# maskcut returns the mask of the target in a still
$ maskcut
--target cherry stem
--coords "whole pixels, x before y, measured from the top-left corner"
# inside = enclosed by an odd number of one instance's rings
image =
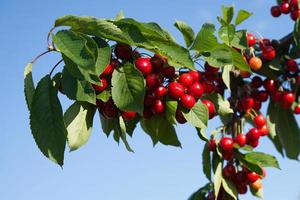
[[[54,51],[54,49],[48,49],[48,50],[40,54],[31,61],[30,63],[34,64],[39,58],[48,53],[52,51]]]
[[[63,60],[62,58],[59,62],[58,60],[58,64],[57,62],[51,70],[49,74],[51,78],[51,76],[52,74],[55,69]]]

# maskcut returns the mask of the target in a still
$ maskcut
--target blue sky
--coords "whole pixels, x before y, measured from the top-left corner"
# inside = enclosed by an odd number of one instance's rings
[[[184,200],[194,191],[207,182],[202,174],[201,153],[204,143],[199,141],[195,132],[190,126],[181,126],[177,129],[184,148],[180,149],[158,145],[153,149],[150,138],[138,128],[130,142],[136,154],[128,153],[122,145],[118,146],[111,138],[107,139],[101,130],[96,116],[93,133],[88,144],[78,151],[70,153],[66,152],[65,166],[63,170],[43,157],[36,146],[30,132],[28,118],[28,113],[24,102],[23,91],[23,67],[35,56],[46,49],[46,35],[57,17],[68,14],[83,15],[88,15],[105,18],[113,18],[119,10],[123,10],[126,16],[135,18],[142,21],[157,21],[177,38],[179,42],[183,41],[180,35],[172,25],[175,19],[187,21],[197,32],[204,22],[216,22],[215,18],[220,12],[221,5],[235,4],[237,8],[246,8],[254,13],[253,17],[242,26],[248,30],[260,32],[264,37],[279,38],[292,30],[293,24],[288,16],[274,19],[269,15],[269,8],[275,1],[267,0],[237,1],[213,0],[209,1],[195,0],[154,1],[146,0],[115,1],[85,0],[47,0],[0,0],[0,39],[1,43],[0,54],[1,62],[0,71],[2,75],[0,82],[1,91],[0,140],[0,199],[7,200],[37,200],[70,199],[79,200],[96,199],[115,200],[119,199],[132,200]],[[263,139],[259,150],[274,154],[280,161],[282,170],[268,169],[268,178],[264,180],[265,196],[267,200],[279,200],[284,199],[293,200],[300,199],[299,163],[281,158],[267,139]],[[36,80],[49,71],[58,59],[57,55],[48,55],[39,60],[34,67],[34,76]],[[217,126],[218,121],[214,120],[208,124],[212,127]],[[254,197],[244,196],[242,200],[256,199]],[[69,102],[63,100],[64,107]]]

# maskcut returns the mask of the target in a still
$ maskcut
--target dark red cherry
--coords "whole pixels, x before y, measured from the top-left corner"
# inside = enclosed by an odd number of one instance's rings
[[[181,84],[177,82],[171,82],[168,87],[168,92],[169,96],[175,99],[179,99],[183,94],[184,96],[185,89],[182,84]]]
[[[118,59],[122,59],[128,61],[130,61],[132,57],[132,50],[131,46],[127,45],[128,44],[118,43],[115,47],[114,52],[116,56]]]
[[[150,58],[146,57],[139,57],[141,58],[137,58],[135,61],[135,65],[138,70],[144,75],[150,74],[152,71],[152,66],[150,60]]]
[[[281,11],[280,6],[275,6],[271,7],[271,15],[274,17],[279,17],[281,15]]]
[[[202,100],[202,103],[205,104],[208,110],[209,115],[209,119],[211,119],[215,116],[216,112],[215,106],[213,102],[209,100]]]

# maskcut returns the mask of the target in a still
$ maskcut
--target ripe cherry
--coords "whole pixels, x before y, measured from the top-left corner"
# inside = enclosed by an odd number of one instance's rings
[[[253,121],[256,127],[259,129],[266,124],[266,119],[262,114],[258,114],[260,115],[255,116]]]
[[[222,153],[222,155],[223,159],[229,161],[233,159],[234,157],[234,155],[233,150],[226,150],[228,151],[223,150]]]
[[[101,87],[100,85],[92,84],[92,87],[95,89],[96,93],[99,93],[105,90],[106,89],[108,84],[107,85],[107,80],[105,78],[101,78],[100,80],[101,84]]]
[[[277,90],[273,92],[272,96],[272,100],[275,102],[280,102],[282,99],[283,93],[284,92],[280,91]]]
[[[248,171],[247,176],[249,183],[253,183],[257,181],[260,177],[256,172],[249,172]]]
[[[146,57],[141,57],[135,60],[135,65],[138,70],[142,72],[143,75],[146,75],[151,73],[152,71],[152,66],[150,60],[150,58]]]
[[[204,93],[208,94],[213,92],[214,90],[215,92],[215,88],[216,88],[214,84],[211,82],[206,81],[202,83],[204,91]]]
[[[254,148],[258,146],[259,142],[259,140],[248,140],[247,138],[247,144],[253,147]]]
[[[162,86],[160,86],[156,88],[155,91],[155,96],[156,98],[160,98],[166,95],[168,91],[166,87]]]
[[[212,101],[208,100],[202,100],[202,103],[205,104],[208,110],[209,115],[209,119],[211,119],[215,116],[216,112],[214,103]]]
[[[268,78],[264,80],[263,85],[267,92],[269,93],[273,93],[277,88],[277,82],[274,80]]]
[[[194,106],[196,102],[195,98],[191,95],[187,94],[183,94],[185,95],[181,96],[181,105],[186,108],[190,109]]]
[[[256,180],[255,182],[250,184],[250,186],[252,189],[256,191],[262,188],[263,186],[262,187],[262,183],[261,179]]]
[[[185,89],[182,84],[181,84],[177,82],[171,82],[169,85],[168,90],[169,96],[175,99],[179,99],[183,94],[184,96]]]
[[[251,129],[250,129],[246,136],[247,137],[247,141],[255,141],[259,140],[260,137],[260,133],[258,129],[257,128],[253,128]]]
[[[121,114],[125,121],[126,120],[128,121],[134,119],[136,117],[137,113],[132,111],[122,111]]]
[[[251,73],[247,71],[240,70],[240,76],[243,78],[249,78],[251,75]]]
[[[254,99],[252,97],[248,96],[244,96],[241,100],[243,110],[247,111],[248,110],[252,108],[254,104]]]
[[[233,164],[232,163],[228,163],[224,168],[223,170],[223,174],[225,178],[233,178],[235,176],[236,172],[236,170]]]
[[[248,46],[251,47],[256,43],[256,39],[254,35],[250,33],[247,33]]]
[[[256,89],[260,88],[261,87],[263,83],[262,79],[258,76],[254,76],[252,79],[251,84],[252,87]]]
[[[295,101],[295,95],[291,92],[285,92],[282,97],[282,101],[281,104],[282,102],[282,107],[287,109],[291,107],[293,102]]]
[[[280,4],[280,9],[283,14],[287,14],[290,13],[291,9],[290,4],[288,2],[284,2]]]
[[[175,68],[171,66],[167,66],[167,67],[162,68],[161,72],[163,76],[169,79],[170,79],[174,78],[175,74]]]
[[[263,59],[268,60],[266,61],[270,61],[272,60],[276,57],[276,53],[275,49],[271,46],[267,46],[263,49],[262,56],[263,54]]]
[[[267,101],[269,96],[267,92],[265,91],[259,91],[257,94],[257,100],[262,101],[260,102],[264,102]]]
[[[103,115],[107,118],[114,118],[118,116],[118,109],[114,104],[111,98],[108,102],[104,103],[103,109],[102,112],[103,110]]]
[[[201,73],[197,71],[189,71],[191,72],[187,72],[193,77],[194,82],[198,82],[201,81]]]
[[[252,107],[254,110],[259,111],[260,110],[262,105],[261,101],[257,100],[254,100],[254,105]]]
[[[198,82],[195,82],[195,83],[191,85],[188,89],[188,93],[198,99],[201,98],[202,95],[204,90],[202,84]]]
[[[246,185],[238,185],[237,188],[239,194],[246,194],[248,189]]]
[[[280,6],[275,6],[271,7],[271,15],[274,17],[279,17],[281,15],[281,11]]]
[[[290,59],[286,61],[285,64],[285,69],[290,72],[293,73],[298,71],[298,66],[297,62],[293,59]]]
[[[295,106],[294,111],[295,114],[300,114],[300,104],[299,104]]]
[[[220,68],[212,66],[207,63],[209,62],[205,62],[204,67],[205,67],[205,71],[209,72],[216,73],[220,70],[218,69]]]
[[[227,137],[223,137],[223,139],[222,137],[219,144],[221,149],[225,151],[229,151],[233,149],[233,142],[232,138]]]
[[[187,122],[187,121],[182,113],[182,111],[178,108],[177,108],[175,117],[177,122],[181,124],[183,124]]]
[[[269,39],[265,38],[263,39],[262,39],[259,41],[259,45],[262,50],[263,50],[267,47],[272,45],[272,43]]]
[[[290,15],[291,19],[295,21],[299,18],[300,14],[300,9],[295,9],[291,11]]]
[[[150,60],[152,67],[154,72],[160,72],[163,67],[164,63],[164,61],[161,57],[155,56],[153,56]]]
[[[122,59],[128,61],[130,61],[132,57],[132,50],[131,46],[130,46],[126,44],[118,43],[115,47],[114,52],[116,56],[118,59]]]
[[[158,87],[161,83],[161,78],[158,74],[152,73],[153,74],[148,74],[146,77],[146,87],[150,89],[152,89]]]
[[[115,68],[118,68],[116,67],[120,64],[118,60],[114,59],[112,59],[110,63],[110,64],[107,65],[103,71],[100,76],[100,78],[104,78],[112,75],[113,72]]]
[[[235,144],[236,143],[241,147],[245,146],[247,140],[246,135],[242,134],[238,134],[234,139]]]
[[[260,70],[262,66],[262,62],[260,58],[256,57],[252,57],[249,61],[250,68],[255,71],[259,70],[259,68]]]
[[[189,73],[184,73],[180,75],[179,80],[178,82],[182,84],[183,86],[187,87],[193,84],[194,81],[192,75]]]
[[[268,126],[267,125],[263,125],[259,130],[260,136],[265,136],[269,134]]]
[[[209,140],[208,143],[208,147],[209,151],[215,151],[217,146],[216,144],[216,140],[213,138]]]
[[[236,174],[235,179],[236,186],[237,185],[247,185],[248,181],[246,172],[244,171],[240,171]]]
[[[163,113],[165,109],[165,103],[158,99],[156,99],[153,104],[152,107],[152,109],[153,113],[158,114]]]

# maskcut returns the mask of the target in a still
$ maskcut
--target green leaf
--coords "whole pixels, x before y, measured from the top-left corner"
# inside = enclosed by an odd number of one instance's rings
[[[215,196],[217,197],[219,193],[221,186],[223,177],[222,179],[222,162],[219,162],[217,165],[216,170],[214,172],[214,188]]]
[[[238,30],[240,31],[236,31],[232,40],[231,43],[232,46],[239,49],[244,50],[248,48],[248,46],[247,31],[245,30]]]
[[[260,152],[251,152],[244,155],[244,159],[249,162],[252,163],[256,164],[262,167],[274,167],[280,169],[277,159],[274,156]]]
[[[196,50],[201,53],[206,51],[210,51],[216,48],[219,44],[215,35],[214,34],[216,30],[214,25],[212,24],[206,23],[205,25],[204,23],[201,29],[197,35],[192,46],[191,47],[192,50]]]
[[[230,90],[230,74],[231,70],[235,69],[233,68],[235,67],[231,65],[227,65],[223,67],[222,74],[222,78],[224,83],[229,90]]]
[[[239,161],[240,162],[245,166],[251,171],[255,172],[260,175],[262,176],[263,175],[262,166],[258,165],[257,163],[253,163],[245,159],[245,155],[241,153],[236,153],[235,156]]]
[[[176,117],[176,112],[178,104],[178,102],[177,101],[168,99],[167,101],[166,99],[166,112],[165,110],[166,115],[166,119],[172,124],[176,124],[176,120],[175,115]]]
[[[93,120],[96,109],[96,107],[90,104],[82,102],[76,102],[70,106],[67,110],[64,115],[64,121],[68,132],[67,139],[70,150],[71,151],[75,150],[86,144],[90,136],[92,129],[93,124]]]
[[[269,132],[268,137],[273,143],[278,152],[283,156],[284,156],[283,148],[280,140],[279,137],[276,132],[276,126],[275,124],[271,122],[269,115],[267,117],[267,124]]]
[[[210,183],[208,183],[201,188],[195,192],[190,196],[188,200],[206,200],[206,197],[205,197],[208,192],[212,189],[212,184]]]
[[[200,101],[198,101],[194,106],[193,108],[189,110],[187,109],[182,109],[182,112],[187,121],[194,126],[201,129],[207,127],[208,117],[208,110],[206,106]]]
[[[122,117],[120,115],[119,119],[119,123],[117,123],[116,122],[115,127],[114,129],[116,134],[119,135],[119,136],[123,142],[126,148],[129,152],[134,152],[130,146],[127,140],[126,135],[126,126],[124,121]]]
[[[230,45],[231,45],[231,41],[234,39],[235,35],[235,26],[231,24],[230,24],[226,26],[222,26],[219,30],[219,36],[225,44]]]
[[[176,20],[176,21],[174,25],[182,34],[183,36],[187,47],[190,47],[193,42],[195,38],[195,34],[192,28],[187,24],[185,22]]]
[[[95,71],[95,63],[96,59],[94,49],[97,49],[96,45],[92,42],[90,42],[94,40],[88,40],[80,34],[77,33],[73,31],[67,30],[62,30],[58,32],[57,32],[53,39],[57,49],[70,59],[79,66],[85,69],[86,70],[93,72]],[[91,47],[91,45],[95,45]]]
[[[217,93],[214,93],[207,95],[202,98],[207,99],[213,102],[215,106],[217,113],[221,116],[225,116],[229,114],[233,113],[233,111],[230,107],[230,104],[228,100],[224,99],[224,97]]]
[[[141,114],[143,113],[144,100],[145,92],[145,87],[144,78],[142,74],[130,63],[127,63],[122,66],[123,71],[120,71],[116,70],[113,72],[112,81],[112,97],[117,107],[121,110],[131,111],[135,111]]]
[[[225,7],[227,6],[222,6],[222,10],[223,16],[224,21],[228,24],[230,24],[233,18],[234,14],[234,8],[233,6]]]
[[[279,105],[272,102],[269,105],[268,110],[268,114],[269,124],[271,123],[272,124],[271,128],[276,130],[276,136],[277,134],[288,158],[298,160],[298,159],[300,151],[299,145],[300,147],[300,133],[298,125],[293,113],[294,112],[290,109],[284,109]]]
[[[110,62],[111,58],[111,49],[108,43],[104,40],[100,38],[96,37],[94,39],[97,44],[98,49],[97,50],[96,70],[96,74],[99,75],[103,72],[106,67]]]
[[[299,17],[295,23],[294,28],[293,34],[294,40],[294,41],[297,47],[299,48],[300,44],[300,21]]]
[[[30,63],[25,67],[24,74],[24,90],[25,98],[27,105],[29,111],[31,108],[32,100],[35,92],[35,88],[32,75],[32,63]]]
[[[253,196],[255,196],[261,199],[264,199],[263,188],[262,188],[258,190],[254,190],[254,189],[250,187],[250,190]]]
[[[235,200],[237,200],[238,194],[238,192],[235,185],[229,180],[224,178],[222,178],[222,185],[227,194],[228,194]]]
[[[177,146],[181,147],[181,143],[178,139],[174,126],[170,123],[162,116],[157,116],[149,119],[142,119],[141,122],[141,126],[146,133],[151,137],[154,146],[156,145],[159,140],[162,144],[168,145]]]
[[[200,139],[206,142],[209,140],[206,134],[204,129],[196,128],[197,133]]]
[[[72,100],[82,101],[84,102],[88,102],[92,104],[96,105],[96,96],[95,91],[91,85],[91,84],[86,81],[80,81],[73,77],[70,73],[66,67],[63,69],[62,76],[62,88],[63,92],[66,96]]]
[[[132,136],[137,124],[139,123],[140,119],[136,117],[137,118],[127,121],[125,120],[126,131],[128,134],[128,135],[132,137]]]
[[[116,14],[115,21],[116,21],[120,20],[124,18],[125,18],[124,13],[121,9],[117,15]]]
[[[210,152],[208,148],[208,143],[206,143],[203,150],[202,157],[202,161],[203,171],[205,175],[210,182],[211,179],[211,163]]]
[[[61,105],[57,96],[57,91],[54,87],[50,77],[51,76],[47,75],[40,80],[36,88],[32,101],[30,115],[30,123],[33,136],[37,145],[43,154],[48,158],[61,166],[63,165],[64,155],[66,140],[67,131],[64,124],[63,118],[63,114],[62,110]]]
[[[103,102],[107,102],[111,97],[111,91],[103,90],[105,91],[103,91],[99,94],[98,94],[96,98],[102,100]]]
[[[100,119],[103,132],[107,135],[107,138],[114,129],[116,122],[117,124],[117,119],[114,118],[110,119],[105,118],[105,117],[99,112]]]
[[[247,19],[253,14],[245,10],[239,10],[239,11],[235,20],[235,25],[239,25],[240,24]]]

